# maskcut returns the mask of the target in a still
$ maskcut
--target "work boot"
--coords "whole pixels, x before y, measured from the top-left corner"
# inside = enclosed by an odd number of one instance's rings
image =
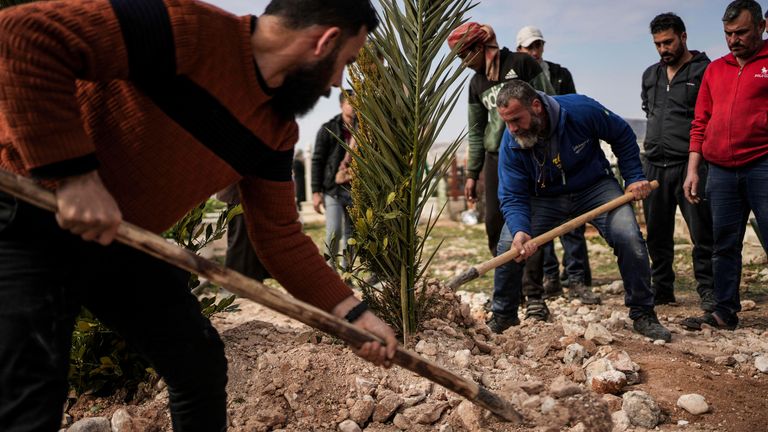
[[[671,292],[660,293],[656,292],[654,296],[654,305],[670,305],[675,306],[677,305],[675,295]]]
[[[583,282],[570,282],[569,287],[568,298],[572,300],[575,299],[579,299],[583,304],[588,305],[597,305],[601,304],[601,299],[599,295],[593,293],[590,287],[585,286]]]
[[[543,283],[543,299],[557,298],[563,295],[563,291],[562,286],[560,280],[556,277],[549,277],[545,276]]]
[[[487,325],[492,332],[497,334],[501,334],[510,327],[519,325],[521,320],[515,315],[511,316],[502,315],[494,313],[489,321],[486,322]]]
[[[710,290],[708,290],[701,293],[700,307],[703,311],[712,313],[715,309],[716,301],[714,297],[714,293]]]
[[[650,312],[645,314],[634,320],[633,324],[633,328],[639,333],[654,340],[663,340],[666,342],[671,342],[671,334],[669,330],[660,324],[657,317],[654,312]]]
[[[532,319],[538,321],[546,322],[550,316],[550,312],[543,299],[537,298],[528,298],[526,309],[525,319]]]

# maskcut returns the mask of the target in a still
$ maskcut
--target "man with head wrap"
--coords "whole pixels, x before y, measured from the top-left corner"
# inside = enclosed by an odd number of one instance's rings
[[[498,148],[505,127],[496,110],[496,96],[505,82],[516,79],[528,82],[535,88],[552,95],[555,91],[535,59],[527,54],[513,52],[505,48],[499,48],[493,29],[489,26],[473,22],[468,22],[455,29],[448,38],[448,44],[451,49],[457,48],[457,52],[464,65],[476,72],[471,80],[469,88],[468,127],[468,138],[469,152],[467,164],[467,179],[465,187],[465,196],[469,202],[476,202],[476,183],[481,171],[485,167],[485,220],[489,249],[494,256],[499,237],[504,222],[500,212],[497,194],[498,182]]]

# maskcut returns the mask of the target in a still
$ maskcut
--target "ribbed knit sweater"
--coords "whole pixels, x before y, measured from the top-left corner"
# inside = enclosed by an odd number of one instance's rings
[[[271,94],[254,61],[250,39],[256,21],[255,17],[236,17],[210,5],[190,0],[68,0],[39,2],[5,9],[0,14],[0,166],[6,170],[43,179],[45,184],[55,188],[56,179],[96,170],[118,203],[125,220],[155,232],[166,230],[191,208],[219,190],[238,181],[250,236],[260,258],[271,274],[294,296],[328,311],[352,292],[326,264],[311,239],[303,234],[296,209],[291,171],[293,150],[299,132],[294,120],[279,117],[270,106]]]

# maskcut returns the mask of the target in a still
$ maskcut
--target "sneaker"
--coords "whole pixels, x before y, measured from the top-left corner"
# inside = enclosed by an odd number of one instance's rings
[[[550,316],[550,312],[543,299],[530,299],[529,297],[526,308],[525,319],[532,319],[538,321],[546,322]]]
[[[545,277],[543,283],[543,299],[557,298],[563,295],[563,289],[560,280],[556,277]]]
[[[569,285],[569,291],[568,295],[569,299],[579,299],[583,304],[588,305],[597,305],[601,304],[601,299],[599,295],[593,293],[590,287],[585,286],[582,282],[571,282]]]
[[[486,322],[487,325],[492,332],[497,334],[501,334],[510,327],[519,325],[521,320],[516,316],[507,316],[496,314],[494,313],[489,321]]]
[[[671,342],[671,334],[669,330],[660,324],[655,314],[656,313],[648,313],[634,320],[633,325],[634,330],[641,334],[654,340],[663,340],[666,342]]]
[[[688,317],[681,321],[681,326],[685,327],[686,329],[698,331],[702,329],[702,325],[706,324],[714,328],[725,330],[735,330],[738,324],[728,324],[724,321],[720,319],[713,313],[707,312],[699,317]]]

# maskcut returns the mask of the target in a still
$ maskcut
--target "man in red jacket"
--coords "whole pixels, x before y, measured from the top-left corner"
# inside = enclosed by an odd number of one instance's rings
[[[740,310],[739,289],[742,263],[741,250],[749,213],[754,211],[763,239],[768,235],[768,134],[768,44],[761,39],[766,26],[760,5],[751,0],[737,0],[728,5],[723,18],[725,37],[731,53],[711,63],[704,75],[695,110],[695,117],[691,129],[689,164],[683,188],[686,199],[695,204],[700,204],[702,191],[712,210],[714,245],[712,262],[716,305],[714,311],[699,317],[688,318],[681,323],[686,327],[697,330],[704,324],[723,329],[734,329],[738,323],[737,314]],[[710,170],[705,192],[699,189],[698,168],[703,158],[709,163]]]

